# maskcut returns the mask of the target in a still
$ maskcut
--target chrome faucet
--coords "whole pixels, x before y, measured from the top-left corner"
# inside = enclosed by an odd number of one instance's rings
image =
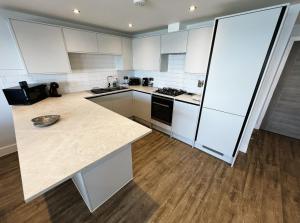
[[[107,76],[107,79],[108,87],[113,87],[111,85],[113,84],[111,83],[113,78],[113,76]]]

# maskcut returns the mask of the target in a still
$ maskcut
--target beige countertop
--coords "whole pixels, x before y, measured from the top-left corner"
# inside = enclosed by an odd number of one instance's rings
[[[113,112],[90,101],[84,98],[94,95],[88,92],[66,94],[59,98],[49,98],[30,106],[12,106],[16,137],[23,188],[25,202],[29,201],[73,176],[77,172],[124,146],[150,133],[151,129],[145,127],[118,114]],[[33,127],[31,119],[38,116],[48,114],[57,114],[61,116],[61,120],[54,125],[44,128]]]

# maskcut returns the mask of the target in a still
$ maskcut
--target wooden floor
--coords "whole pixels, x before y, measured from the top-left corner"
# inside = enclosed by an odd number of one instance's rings
[[[190,147],[161,133],[155,131],[134,144],[133,149],[134,181],[130,183],[95,212],[91,214],[71,181],[66,182],[42,196],[27,204],[23,202],[21,182],[17,154],[14,154],[0,158],[0,222],[31,222],[129,222],[133,223],[148,222],[213,222],[246,222],[253,223],[300,222],[300,141],[262,131],[255,133],[248,154],[240,154],[234,168],[204,153]]]

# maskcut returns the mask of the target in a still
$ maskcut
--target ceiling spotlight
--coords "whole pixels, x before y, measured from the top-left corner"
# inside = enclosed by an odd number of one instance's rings
[[[130,23],[128,24],[129,28],[132,28],[134,26],[132,25],[134,24]]]
[[[191,5],[189,8],[190,13],[191,12],[194,12],[195,11],[197,7],[195,5]]]
[[[80,14],[80,10],[75,8],[74,10],[73,8],[73,13],[76,14]]]

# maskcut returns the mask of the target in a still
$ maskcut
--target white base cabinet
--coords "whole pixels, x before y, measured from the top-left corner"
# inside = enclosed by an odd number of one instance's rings
[[[151,122],[151,94],[144,93],[135,91],[133,93],[133,115],[138,118],[145,120],[143,121]]]
[[[222,159],[226,159],[226,157],[232,158],[232,157],[241,128],[242,124],[244,120],[244,117],[210,109],[202,108],[201,118],[198,131],[197,141],[195,143],[196,148],[203,148],[209,150],[215,154],[213,155],[218,155],[222,157]]]
[[[128,92],[122,92],[114,94],[106,95],[93,98],[90,98],[89,100],[102,106],[119,114],[128,118],[133,116],[132,104],[133,102],[132,96],[132,92],[130,91]]]
[[[117,151],[98,161],[79,172],[74,175],[72,179],[77,188],[90,211],[90,213],[94,211],[133,179],[131,146],[130,144],[121,148]]]
[[[193,145],[195,138],[200,107],[200,106],[195,105],[184,102],[174,100],[174,105],[173,111],[172,128],[172,133],[173,137],[178,139],[188,144]]]

